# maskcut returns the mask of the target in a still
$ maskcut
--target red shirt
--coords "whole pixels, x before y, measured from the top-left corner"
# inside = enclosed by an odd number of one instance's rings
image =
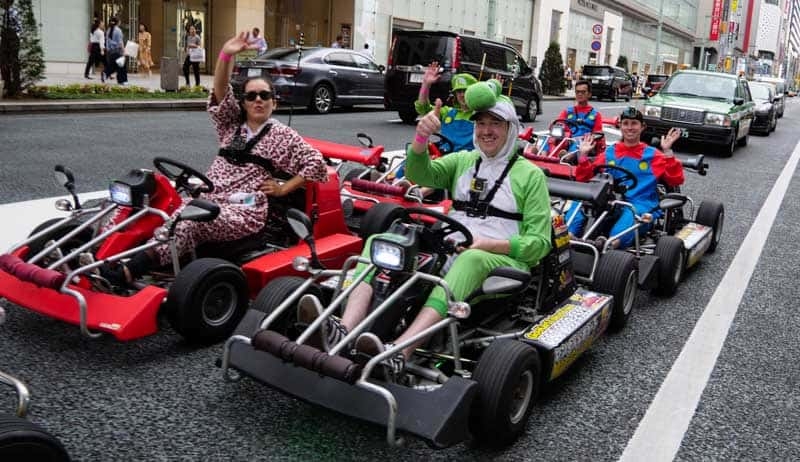
[[[594,121],[594,125],[591,130],[592,134],[593,133],[603,132],[602,116],[598,110]],[[573,108],[575,114],[581,116],[588,114],[592,110],[592,106],[587,104],[586,106],[582,106],[576,105]],[[567,109],[563,109],[558,115],[557,120],[567,120],[568,114]]]
[[[653,174],[659,181],[671,186],[677,186],[684,183],[684,174],[683,167],[680,161],[673,156],[667,157],[657,148],[651,163],[651,169]],[[576,180],[585,182],[592,178],[593,174],[593,167],[606,164],[605,152],[596,155],[594,162],[590,162],[587,156],[582,157],[575,171]],[[615,150],[615,156],[620,158],[625,157],[629,157],[637,160],[642,158],[644,150],[648,145],[642,142],[632,147],[627,146],[621,142],[617,142],[613,147]],[[613,148],[610,145],[608,149]]]

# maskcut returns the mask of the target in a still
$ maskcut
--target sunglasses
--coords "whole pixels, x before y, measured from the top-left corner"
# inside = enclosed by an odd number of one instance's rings
[[[273,98],[274,94],[272,91],[263,90],[258,92],[252,91],[246,92],[244,96],[245,100],[250,101],[255,101],[258,96],[261,100],[266,101]]]

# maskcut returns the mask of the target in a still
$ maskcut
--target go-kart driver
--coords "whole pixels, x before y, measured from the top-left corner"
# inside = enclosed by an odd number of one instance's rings
[[[627,107],[619,117],[622,140],[606,148],[605,152],[596,156],[593,162],[586,156],[596,145],[590,134],[584,135],[579,148],[580,159],[575,171],[577,181],[588,181],[594,174],[595,167],[606,164],[619,166],[628,170],[637,177],[637,186],[625,193],[625,199],[632,204],[637,214],[651,213],[654,219],[649,223],[642,223],[639,228],[640,235],[648,231],[653,221],[661,216],[662,211],[658,208],[659,200],[657,186],[660,181],[669,186],[678,186],[684,182],[683,164],[673,155],[671,147],[681,135],[680,129],[673,128],[661,138],[661,151],[640,141],[640,136],[645,127],[642,113],[634,107]],[[582,234],[586,219],[579,202],[574,202],[567,213],[567,221],[572,220],[568,230],[574,236]],[[618,210],[619,214],[609,233],[609,237],[615,235],[634,225],[633,210],[621,206]],[[635,236],[631,233],[627,233],[611,242],[611,248],[626,248],[632,246]],[[608,170],[617,179],[624,174],[616,170]],[[605,245],[604,238],[600,237],[599,245]]]
[[[569,107],[561,111],[555,120],[563,120],[567,121],[565,129],[565,137],[573,138],[567,151],[572,152],[578,149],[579,142],[575,141],[587,134],[596,133],[600,133],[603,131],[602,122],[602,114],[589,104],[591,97],[591,84],[586,80],[580,80],[574,85],[575,91],[575,105]],[[544,144],[541,151],[548,154],[553,147],[552,143],[549,142]],[[526,153],[533,154],[537,154],[536,148],[533,144],[526,148]],[[603,145],[597,146],[598,150],[602,152],[604,148],[604,141]]]
[[[445,106],[439,106],[438,116],[441,123],[441,134],[453,143],[452,152],[474,149],[473,134],[474,124],[471,118],[473,112],[468,106],[465,99],[465,93],[468,87],[477,82],[476,78],[466,73],[452,75],[451,82],[451,90],[455,98],[455,107]],[[440,78],[438,61],[433,61],[427,68],[423,78],[415,108],[418,114],[422,116],[430,112],[434,107],[429,100],[429,92],[431,85]]]
[[[207,109],[217,133],[221,150],[205,174],[214,186],[213,192],[202,196],[220,205],[220,216],[209,222],[180,221],[175,230],[176,245],[180,254],[185,254],[201,243],[231,241],[260,232],[269,223],[284,223],[285,219],[270,214],[269,198],[285,196],[308,181],[326,182],[328,178],[324,159],[320,152],[306,143],[296,131],[270,116],[277,105],[271,81],[266,77],[250,78],[244,83],[241,99],[237,99],[229,83],[233,56],[251,47],[247,42],[247,32],[242,32],[223,44],[215,70],[213,92],[210,96]],[[169,247],[165,244],[137,254],[126,264],[102,268],[101,273],[112,282],[126,284],[154,267],[171,263]],[[283,171],[294,176],[283,184],[278,184],[269,168],[269,162],[275,171]],[[263,159],[258,164],[245,159],[238,154],[248,154]],[[171,216],[175,216],[183,210],[182,205]],[[184,206],[191,199],[185,198]],[[275,232],[282,232],[279,225]]]
[[[460,252],[444,276],[456,299],[461,301],[473,290],[479,287],[492,269],[502,266],[510,266],[528,271],[550,251],[551,231],[549,196],[543,172],[532,163],[519,159],[515,149],[519,124],[513,105],[507,97],[499,95],[499,87],[481,81],[467,89],[466,98],[474,109],[476,150],[457,152],[431,161],[427,151],[428,137],[440,129],[440,102],[418,122],[414,140],[407,153],[407,172],[409,177],[419,184],[438,188],[449,188],[454,198],[454,210],[450,215],[466,226],[473,235],[473,243],[468,249],[458,248]],[[351,293],[341,320],[330,318],[310,340],[312,345],[325,350],[339,341],[366,316],[373,290],[369,282],[373,275],[369,275]],[[437,286],[414,321],[395,342],[402,342],[447,316],[444,290]],[[298,305],[298,318],[301,323],[312,323],[322,310],[316,297],[305,295]],[[382,341],[372,333],[363,333],[356,339],[355,348],[371,357],[386,349]],[[400,373],[418,343],[385,362],[392,374]],[[491,205],[487,214],[475,213],[487,203]],[[365,245],[364,257],[368,257],[370,242]],[[355,272],[363,271],[363,264]]]

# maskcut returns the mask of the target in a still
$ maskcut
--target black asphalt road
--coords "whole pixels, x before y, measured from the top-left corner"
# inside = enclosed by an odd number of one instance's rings
[[[488,452],[460,446],[436,452],[412,437],[399,449],[386,448],[383,428],[361,423],[284,396],[248,379],[234,384],[224,382],[214,363],[221,353],[221,345],[204,348],[189,347],[167,325],[159,334],[133,342],[119,343],[110,338],[83,340],[77,329],[5,303],[9,319],[0,329],[0,367],[26,381],[33,394],[31,418],[58,436],[76,460],[514,460],[617,460],[623,451],[739,247],[780,172],[798,141],[800,111],[791,99],[786,114],[771,137],[754,137],[730,159],[709,158],[712,167],[707,177],[688,174],[685,190],[698,202],[704,198],[723,200],[727,214],[722,245],[693,271],[674,297],[664,298],[641,294],[628,329],[602,340],[544,392],[536,406],[524,437],[506,451]],[[800,220],[799,187],[796,173],[718,361],[677,457],[681,460],[799,460],[798,439],[800,328],[795,312],[800,293],[796,284],[799,253],[794,238]],[[50,179],[53,163],[62,162],[76,171],[80,191],[103,190],[110,178],[124,174],[127,169],[149,165],[153,155],[171,156],[204,168],[215,153],[215,139],[205,113],[161,113],[87,114],[0,117],[0,204],[64,194]],[[412,128],[393,121],[397,115],[374,109],[320,116],[294,115],[293,124],[302,134],[343,142],[354,142],[354,132],[367,132],[389,149],[398,149],[414,134]],[[548,102],[536,128],[541,130],[564,103]],[[595,103],[601,110],[618,111],[625,103]],[[11,393],[0,396],[0,409],[12,409]]]

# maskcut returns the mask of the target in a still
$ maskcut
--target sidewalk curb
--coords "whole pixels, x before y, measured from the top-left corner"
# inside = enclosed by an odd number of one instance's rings
[[[134,100],[70,101],[64,100],[41,102],[10,102],[0,101],[0,114],[23,114],[53,112],[61,113],[78,112],[104,112],[158,110],[205,110],[207,102],[207,98],[199,98],[195,99],[145,100]]]

